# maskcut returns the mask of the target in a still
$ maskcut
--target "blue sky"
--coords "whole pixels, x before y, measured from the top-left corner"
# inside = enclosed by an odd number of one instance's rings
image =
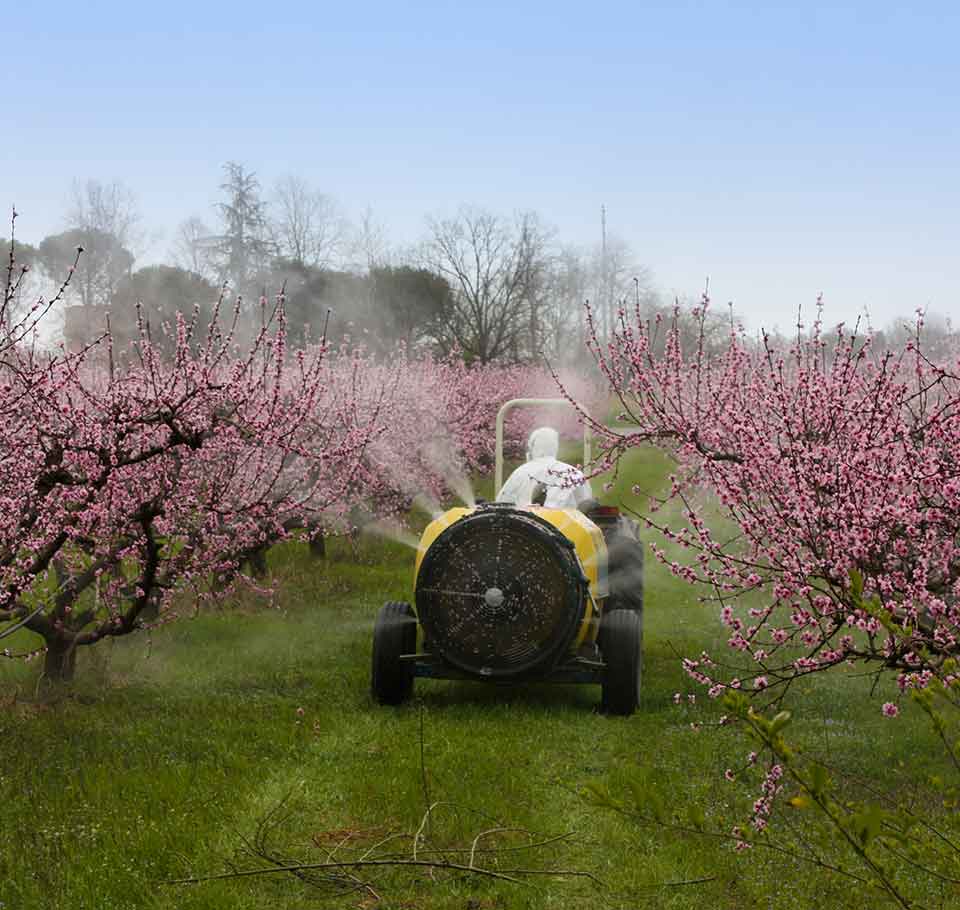
[[[920,306],[960,316],[956,269],[960,216],[960,4],[923,2],[915,9],[883,3],[565,3],[175,3],[47,3],[4,13],[4,140],[0,154],[0,203],[18,205],[22,239],[35,241],[61,227],[73,178],[120,179],[137,194],[146,227],[158,231],[150,256],[164,256],[177,223],[194,213],[211,222],[223,163],[234,159],[256,171],[267,188],[282,174],[296,173],[337,198],[354,218],[369,205],[396,244],[414,243],[423,232],[425,215],[451,213],[463,202],[502,212],[534,208],[569,243],[593,244],[599,238],[599,208],[606,204],[609,227],[629,243],[666,293],[696,294],[709,274],[715,300],[731,300],[749,323],[786,326],[823,290],[830,320],[853,319],[866,307],[878,325]]]

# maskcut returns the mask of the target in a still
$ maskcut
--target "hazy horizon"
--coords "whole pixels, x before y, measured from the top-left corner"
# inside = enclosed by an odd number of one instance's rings
[[[715,303],[730,302],[749,325],[789,328],[823,291],[828,322],[852,321],[867,310],[875,327],[922,307],[947,316],[958,310],[952,270],[960,219],[956,109],[960,72],[954,47],[960,13],[952,4],[928,4],[920,11],[878,9],[875,4],[812,5],[797,13],[749,4],[594,5],[559,3],[487,4],[482,14],[442,4],[325,6],[290,4],[268,19],[252,4],[169,4],[162,18],[109,1],[83,11],[56,1],[8,20],[8,97],[13,99],[11,135],[1,153],[0,204],[17,204],[19,238],[31,243],[62,229],[73,179],[119,180],[135,193],[150,245],[137,264],[167,259],[176,226],[191,215],[213,222],[223,162],[236,160],[257,173],[267,194],[276,179],[292,173],[336,198],[354,221],[369,207],[395,247],[413,244],[423,235],[425,216],[450,214],[465,202],[503,214],[534,209],[565,243],[591,247],[600,241],[600,205],[606,205],[608,231],[626,241],[664,295],[696,296],[708,275]]]

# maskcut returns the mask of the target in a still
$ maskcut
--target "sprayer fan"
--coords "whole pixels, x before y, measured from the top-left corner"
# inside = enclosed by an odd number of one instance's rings
[[[586,582],[571,542],[535,513],[492,504],[456,521],[437,538],[425,556],[418,575],[416,591],[417,612],[431,646],[461,670],[484,677],[516,677],[550,668],[566,653],[580,625],[585,607]]]

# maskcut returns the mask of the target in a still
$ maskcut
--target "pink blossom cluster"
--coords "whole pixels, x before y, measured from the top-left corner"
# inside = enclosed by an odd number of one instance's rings
[[[776,796],[782,788],[780,781],[783,775],[783,767],[778,763],[774,763],[768,770],[761,784],[761,794],[754,802],[752,808],[751,823],[755,830],[762,831],[767,827],[768,822]]]
[[[705,344],[708,298],[690,314],[676,310],[672,320],[645,320],[641,311],[622,312],[619,328],[607,344],[592,331],[590,346],[632,432],[618,436],[596,421],[593,428],[604,441],[605,463],[611,466],[630,447],[653,444],[669,449],[678,464],[666,498],[680,503],[684,520],[678,525],[659,519],[664,501],[652,502],[649,524],[690,558],[680,559],[655,546],[654,551],[676,576],[711,589],[730,634],[728,646],[753,662],[753,691],[774,689],[792,678],[850,662],[875,662],[901,671],[900,686],[923,687],[944,679],[960,645],[960,357],[925,353],[921,317],[913,342],[896,352],[875,350],[873,341],[841,326],[825,334],[819,320],[790,343],[765,334],[754,342],[732,321],[725,347]],[[688,674],[716,694],[729,686],[701,661],[685,661]],[[710,527],[705,514],[717,504],[740,533],[719,538]],[[945,690],[956,705],[957,689]]]

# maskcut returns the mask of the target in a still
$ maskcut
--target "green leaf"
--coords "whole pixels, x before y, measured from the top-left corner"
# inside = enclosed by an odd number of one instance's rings
[[[687,818],[690,825],[698,830],[703,830],[706,821],[704,812],[702,808],[699,804],[691,804],[687,810]]]
[[[822,795],[828,787],[829,781],[829,777],[825,768],[821,765],[817,764],[813,764],[810,769],[810,780],[809,784],[811,792],[818,797]]]
[[[854,832],[861,843],[865,848],[881,831],[884,815],[883,810],[875,804],[871,804],[852,817]]]
[[[784,728],[791,721],[791,713],[788,711],[782,711],[775,715],[770,724],[770,732],[775,733]]]
[[[850,570],[849,574],[850,584],[850,589],[853,596],[856,600],[861,600],[863,591],[863,575],[855,568]]]

